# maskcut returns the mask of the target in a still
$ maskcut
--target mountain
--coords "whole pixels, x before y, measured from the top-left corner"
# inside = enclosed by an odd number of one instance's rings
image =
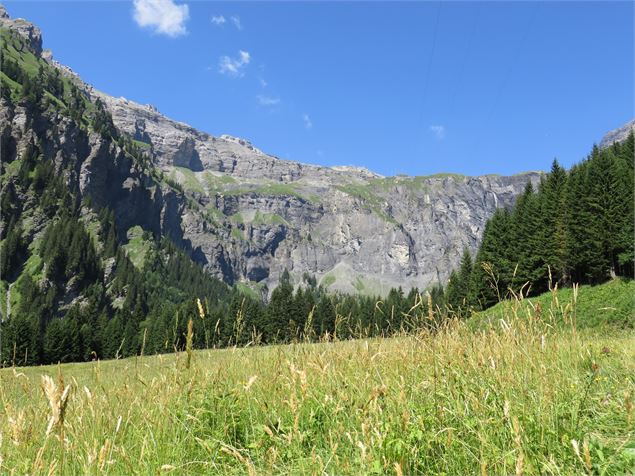
[[[625,141],[630,133],[635,130],[635,119],[626,124],[605,134],[605,135],[600,142],[599,146],[602,150],[606,148],[617,142],[621,142]]]
[[[384,177],[359,167],[323,167],[281,160],[254,147],[247,140],[225,135],[215,137],[161,115],[156,109],[96,91],[42,48],[41,31],[25,20],[13,20],[0,9],[0,364],[39,364],[111,358],[202,348],[340,338],[390,336],[415,326],[434,327],[447,316],[460,316],[495,303],[506,291],[533,281],[537,291],[548,288],[553,275],[560,282],[600,282],[612,276],[632,275],[632,199],[632,163],[633,135],[605,149],[594,148],[589,159],[565,172],[555,161],[550,174],[528,173],[511,177],[444,174],[425,177]],[[420,292],[427,288],[428,298],[422,301]]]
[[[459,262],[464,247],[475,253],[486,222],[497,207],[510,207],[529,181],[536,184],[542,175],[536,171],[508,177],[493,175],[474,177],[446,174],[421,177],[384,177],[360,167],[323,167],[278,159],[254,147],[249,141],[222,134],[219,138],[163,116],[155,107],[108,95],[83,82],[73,71],[55,61],[51,53],[42,49],[42,37],[38,28],[22,19],[11,20],[4,10],[0,13],[0,27],[13,38],[20,37],[29,51],[15,51],[27,66],[51,68],[63,86],[59,96],[47,89],[51,106],[37,114],[19,102],[4,96],[0,103],[1,130],[7,163],[21,156],[31,143],[38,143],[45,158],[50,158],[68,186],[76,188],[80,197],[89,197],[93,211],[105,207],[113,210],[121,243],[137,238],[139,227],[157,237],[167,236],[212,274],[231,284],[241,282],[255,288],[273,288],[286,268],[297,283],[305,273],[316,276],[320,283],[332,290],[384,294],[393,286],[424,288],[439,280],[443,282]],[[68,116],[64,97],[73,85],[81,92],[80,109],[90,114],[103,108],[112,117],[113,137],[119,136],[118,142]],[[49,219],[35,212],[25,221],[29,241],[40,239]],[[20,197],[27,209],[30,197]],[[88,216],[95,213],[89,208],[81,212]],[[124,136],[131,144],[124,146]]]

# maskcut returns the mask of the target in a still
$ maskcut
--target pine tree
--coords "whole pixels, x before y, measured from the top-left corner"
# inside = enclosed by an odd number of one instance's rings
[[[635,277],[635,185],[634,162],[633,157],[635,157],[635,137],[632,130],[627,139],[623,143],[615,145],[616,174],[618,178],[617,189],[616,193],[621,197],[624,197],[625,208],[624,213],[621,217],[615,217],[619,222],[616,227],[619,229],[616,239],[617,247],[617,265],[619,274],[623,276]]]
[[[273,292],[267,310],[267,321],[262,332],[267,342],[286,342],[290,337],[289,320],[293,312],[293,287],[290,281],[289,273],[286,269],[281,278],[279,284]]]
[[[21,223],[16,223],[13,217],[9,223],[7,235],[0,248],[0,275],[4,281],[11,281],[16,278],[20,271],[20,267],[26,258],[28,251],[23,235]]]
[[[336,310],[330,297],[324,294],[323,293],[318,302],[314,315],[315,328],[316,336],[325,336],[326,334],[333,335],[335,328]]]
[[[513,237],[511,233],[511,215],[507,209],[497,209],[485,226],[482,242],[476,257],[471,278],[469,302],[474,304],[479,309],[485,308],[497,302],[506,296],[508,287],[512,282],[514,258],[510,258],[513,250],[511,246]]]
[[[459,280],[459,273],[452,269],[448,281],[446,285],[446,302],[449,312],[454,314],[458,313],[461,305],[461,292],[462,284]]]

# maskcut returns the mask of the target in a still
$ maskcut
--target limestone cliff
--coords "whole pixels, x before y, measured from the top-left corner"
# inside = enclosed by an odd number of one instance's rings
[[[24,20],[10,20],[3,8],[0,14],[0,26],[25,37],[33,52],[79,86],[93,103],[99,98],[110,112],[117,128],[133,138],[151,163],[148,170],[139,166],[116,144],[104,141],[98,133],[79,129],[64,115],[50,110],[34,121],[23,107],[1,100],[0,111],[2,136],[17,157],[35,135],[42,139],[46,157],[59,163],[72,158],[77,165],[66,181],[77,184],[82,195],[90,195],[97,206],[106,205],[114,210],[123,240],[128,228],[138,225],[157,236],[168,235],[211,273],[231,283],[241,281],[271,289],[286,268],[295,278],[309,272],[331,289],[349,292],[382,293],[395,286],[423,288],[447,277],[458,262],[464,246],[475,252],[486,221],[497,207],[509,207],[528,182],[538,183],[541,173],[533,172],[507,177],[492,175],[474,177],[446,174],[423,177],[384,177],[362,168],[317,166],[282,160],[260,150],[246,140],[225,135],[216,137],[165,117],[153,107],[110,96],[87,85],[75,73],[54,61],[50,53],[43,53],[39,30]],[[32,233],[39,233],[45,224],[43,217],[41,225],[33,227]]]

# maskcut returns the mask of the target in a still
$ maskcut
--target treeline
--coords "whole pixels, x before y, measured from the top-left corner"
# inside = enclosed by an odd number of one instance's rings
[[[267,304],[232,288],[210,276],[166,238],[154,241],[142,269],[136,269],[117,240],[112,212],[104,208],[100,214],[99,253],[81,218],[63,212],[49,225],[36,255],[41,264],[33,270],[22,272],[11,292],[20,295],[20,304],[2,325],[2,362],[27,365],[79,361],[178,351],[184,349],[188,320],[193,319],[195,348],[221,347],[234,345],[284,343],[296,341],[392,335],[398,332],[437,325],[443,305],[443,290],[437,287],[423,297],[415,288],[406,294],[400,289],[393,289],[386,298],[332,294],[316,284],[316,280],[308,275],[295,287],[286,271]]]
[[[529,185],[512,210],[498,210],[487,224],[481,247],[474,259],[465,251],[459,270],[453,272],[447,287],[436,286],[428,291],[392,289],[386,298],[332,294],[316,284],[315,278],[307,275],[295,283],[286,272],[266,303],[214,278],[167,238],[146,234],[147,251],[143,265],[135,267],[121,241],[113,211],[107,208],[95,209],[89,196],[81,196],[73,171],[79,167],[71,156],[56,164],[52,152],[43,147],[45,131],[33,130],[33,142],[15,158],[9,141],[3,141],[2,184],[0,195],[0,283],[4,301],[2,312],[0,365],[40,364],[123,357],[184,349],[188,322],[192,318],[195,348],[369,336],[389,336],[401,331],[434,326],[449,316],[467,316],[472,310],[486,308],[511,292],[533,294],[546,290],[551,283],[598,283],[615,275],[633,276],[633,138],[604,150],[594,149],[589,158],[567,172],[556,163],[536,191]],[[79,89],[43,65],[32,78],[19,62],[2,55],[6,74],[22,88],[4,95],[9,104],[15,100],[28,111],[27,124],[45,122],[50,107],[62,112],[84,132],[90,128],[124,149],[145,172],[161,177],[129,137],[117,130],[102,102],[90,103]]]
[[[536,191],[530,183],[511,210],[498,209],[486,225],[482,242],[473,263],[469,253],[464,253],[460,269],[452,273],[446,289],[448,306],[459,315],[467,315],[474,309],[486,308],[511,294],[535,295],[546,291],[551,285],[596,284],[617,276],[632,278],[634,273],[635,180],[633,168],[634,156],[634,138],[632,132],[625,141],[601,150],[595,146],[588,158],[566,171],[554,160],[551,171],[541,181]]]
[[[118,144],[146,171],[151,165],[129,137],[116,129],[110,115],[101,102],[90,103],[80,90],[48,65],[41,63],[36,72],[27,72],[20,60],[12,59],[7,49],[11,45],[20,52],[27,47],[20,38],[12,37],[2,45],[2,70],[19,88],[3,79],[3,98],[11,105],[23,107],[27,112],[27,127],[33,131],[33,141],[18,154],[13,142],[3,140],[2,185],[0,196],[0,282],[3,295],[0,364],[41,364],[121,357],[178,350],[184,348],[187,323],[193,317],[195,348],[258,343],[280,343],[303,339],[325,339],[369,335],[390,335],[396,331],[421,325],[432,325],[434,310],[442,307],[442,289],[434,289],[429,301],[413,290],[406,296],[402,290],[393,290],[386,299],[328,294],[311,276],[305,276],[301,283],[293,283],[287,272],[267,304],[212,277],[168,239],[146,235],[149,250],[140,269],[133,264],[119,236],[114,213],[107,208],[95,209],[89,196],[81,196],[74,171],[79,167],[74,157],[66,157],[56,163],[53,152],[44,146],[46,132],[31,126],[48,121],[53,109],[75,122],[80,133],[97,132],[106,140]],[[150,173],[160,176],[153,168]]]
[[[374,297],[335,295],[326,292],[312,276],[305,275],[301,283],[294,283],[286,272],[267,303],[242,293],[208,274],[168,239],[145,234],[150,247],[142,267],[135,268],[118,236],[115,214],[106,207],[97,212],[97,222],[90,217],[91,197],[80,199],[77,188],[63,183],[51,160],[46,158],[37,146],[30,146],[22,153],[17,174],[7,178],[0,200],[3,225],[1,264],[3,282],[12,289],[5,297],[17,302],[7,319],[0,325],[2,344],[0,362],[29,365],[123,357],[179,350],[184,347],[187,322],[193,317],[195,348],[324,339],[390,335],[403,330],[435,325],[444,301],[442,288],[433,289],[429,300],[412,289],[407,295],[400,289],[392,290],[384,301]],[[32,245],[32,233],[26,231],[25,222],[46,220],[48,224],[37,242]]]

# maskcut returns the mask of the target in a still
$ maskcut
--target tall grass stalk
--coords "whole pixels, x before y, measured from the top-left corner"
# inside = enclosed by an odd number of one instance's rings
[[[582,313],[583,289],[578,298],[577,329],[573,325],[575,310],[571,295],[558,290],[557,300],[547,295],[541,305],[520,302],[486,325],[455,319],[405,332],[391,339],[374,338],[318,343],[304,342],[281,346],[193,351],[193,319],[188,320],[186,339],[186,368],[196,359],[195,373],[186,371],[171,358],[147,355],[136,369],[134,359],[0,370],[0,474],[318,474],[424,474],[522,474],[527,475],[628,474],[635,468],[633,414],[635,347],[632,334],[606,327],[590,329],[579,325],[589,316]],[[420,319],[439,321],[438,311],[429,306],[427,312],[419,307]],[[554,319],[569,306],[571,318],[565,322]],[[32,391],[41,383],[45,393]],[[63,374],[68,385],[54,377]]]

